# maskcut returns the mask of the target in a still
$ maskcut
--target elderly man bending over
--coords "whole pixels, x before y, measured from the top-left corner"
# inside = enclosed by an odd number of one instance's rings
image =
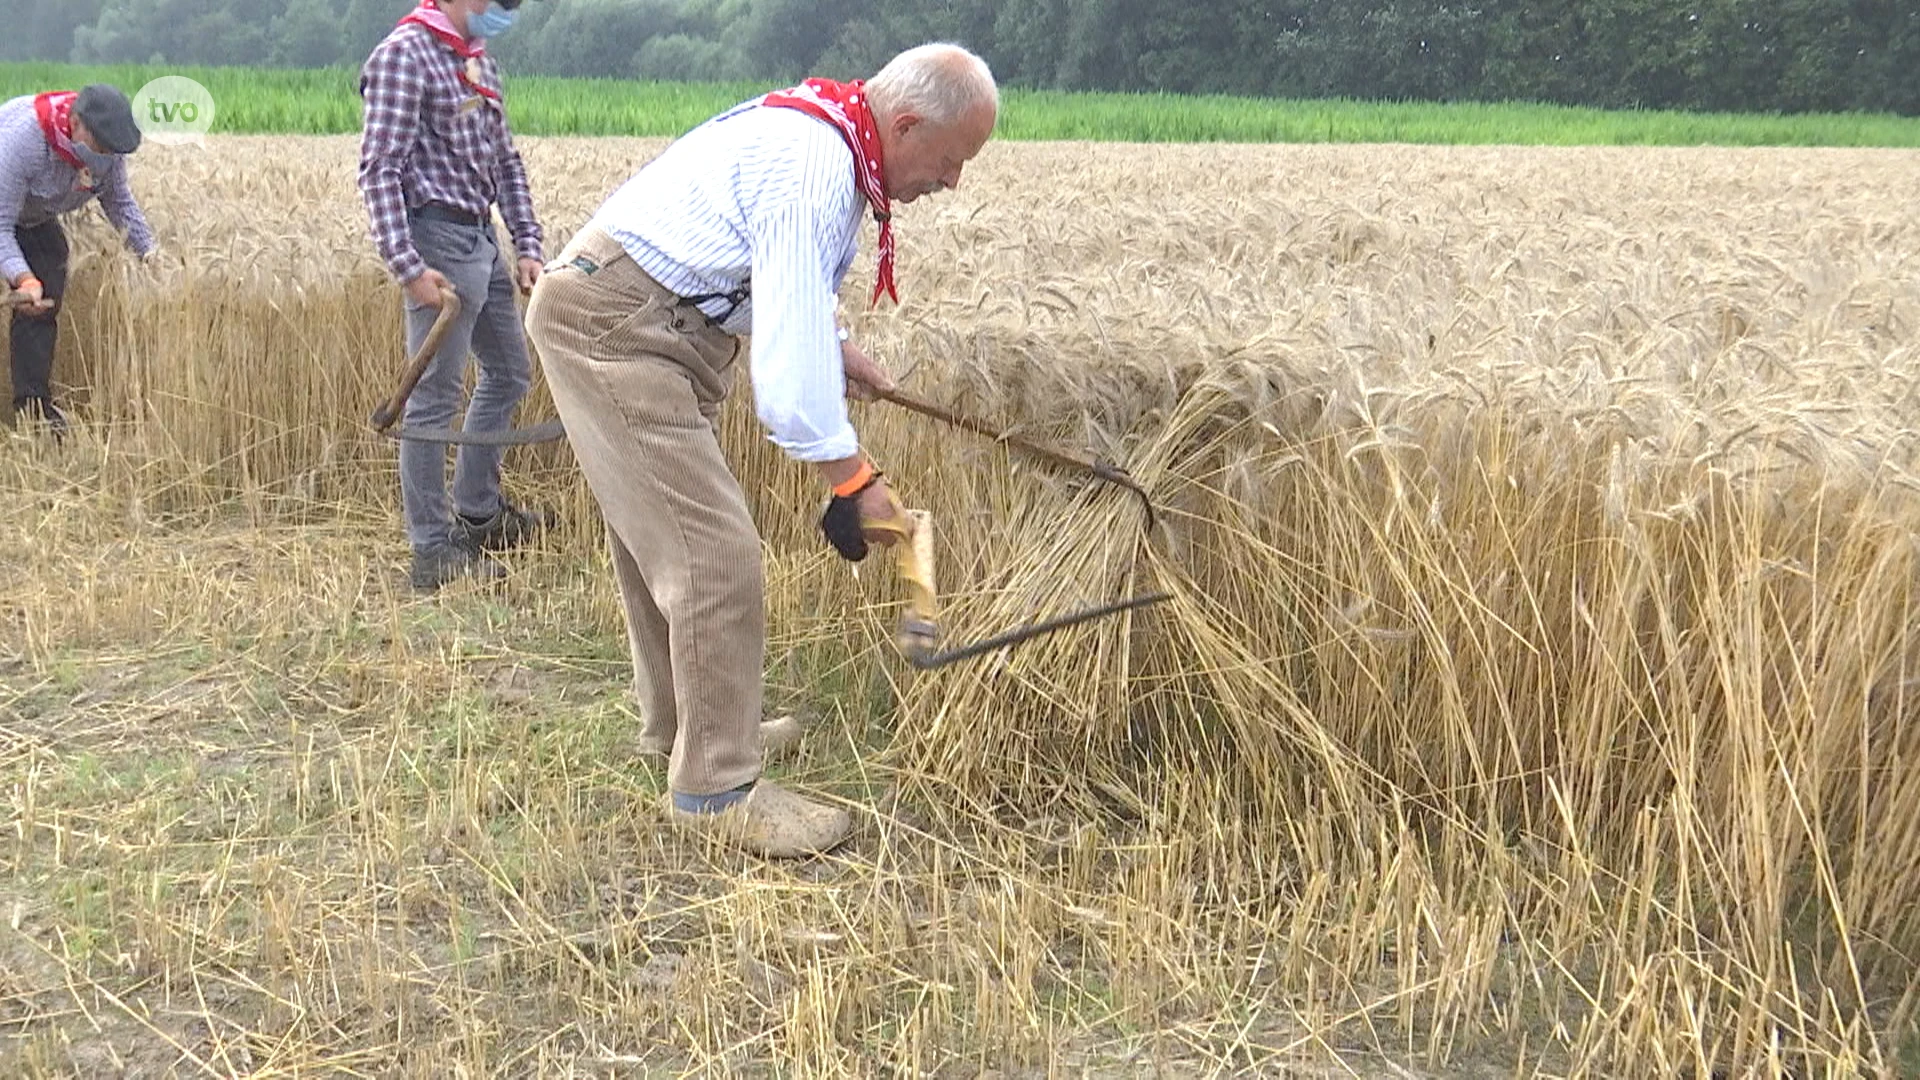
[[[15,98],[0,105],[0,273],[16,296],[10,339],[13,410],[27,421],[44,422],[56,439],[64,433],[68,421],[53,399],[51,380],[57,334],[57,316],[68,278],[69,245],[58,218],[98,198],[111,224],[125,233],[127,246],[144,259],[155,250],[154,236],[129,187],[125,160],[142,142],[128,99],[116,86],[95,83],[77,91],[55,91]]]
[[[847,814],[760,780],[765,742],[785,733],[761,723],[765,622],[759,540],[740,487],[727,468],[713,425],[747,333],[753,336],[749,373],[758,417],[788,456],[812,464],[834,497],[822,525],[843,555],[851,559],[894,534],[861,525],[898,524],[898,502],[861,450],[844,399],[892,387],[889,377],[835,326],[836,295],[854,258],[866,211],[879,222],[877,298],[894,290],[889,204],[952,188],[994,130],[999,94],[985,62],[958,46],[932,43],[901,53],[869,80],[841,84],[817,79],[743,103],[688,132],[616,190],[540,279],[528,307],[528,328],[577,459],[603,513],[625,614],[643,723],[641,748],[669,756],[670,817],[765,855],[794,857],[831,849],[851,831]]]

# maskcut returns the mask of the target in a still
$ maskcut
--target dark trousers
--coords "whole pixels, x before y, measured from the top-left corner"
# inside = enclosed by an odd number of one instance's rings
[[[50,381],[56,344],[58,303],[52,309],[38,315],[27,315],[15,310],[11,320],[10,345],[13,405],[17,410],[35,400],[51,401]],[[45,298],[56,300],[63,296],[68,278],[69,248],[67,239],[57,219],[39,225],[15,227],[15,237],[32,272],[42,283]]]

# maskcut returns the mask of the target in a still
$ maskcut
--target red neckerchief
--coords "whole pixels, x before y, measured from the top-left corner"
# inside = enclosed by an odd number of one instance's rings
[[[73,147],[71,110],[79,94],[72,91],[59,91],[39,94],[35,98],[35,110],[46,141],[55,154],[77,171],[80,190],[93,191],[91,175],[85,164],[78,156]]]
[[[883,291],[898,304],[894,275],[894,244],[891,229],[890,201],[885,189],[882,153],[877,127],[864,92],[864,79],[843,83],[814,78],[790,89],[770,93],[762,100],[763,105],[796,109],[834,125],[853,153],[856,183],[872,209],[873,216],[879,227],[877,276],[871,304],[876,304]]]
[[[421,26],[444,44],[465,63],[460,66],[459,75],[461,82],[476,93],[495,102],[501,101],[499,92],[480,84],[478,58],[485,54],[484,39],[469,41],[455,29],[447,15],[431,0],[421,0],[420,5],[396,25],[414,24]]]

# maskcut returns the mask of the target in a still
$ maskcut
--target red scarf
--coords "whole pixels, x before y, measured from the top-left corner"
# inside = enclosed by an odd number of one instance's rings
[[[431,0],[421,0],[420,5],[396,25],[414,24],[421,26],[448,47],[454,54],[465,62],[458,71],[461,82],[476,93],[494,102],[501,101],[499,92],[480,84],[478,59],[486,53],[484,39],[468,40],[454,28],[448,16]]]
[[[46,141],[55,154],[77,171],[80,190],[92,191],[92,179],[89,171],[74,149],[72,138],[72,122],[71,111],[78,95],[72,91],[59,91],[39,94],[35,99],[35,110]]]
[[[894,244],[891,229],[890,201],[885,188],[882,154],[877,127],[864,92],[864,79],[842,84],[824,79],[808,79],[796,87],[767,94],[763,105],[796,109],[829,123],[837,129],[853,153],[856,183],[871,207],[873,216],[879,227],[877,276],[871,304],[876,304],[883,291],[898,304],[894,278]]]

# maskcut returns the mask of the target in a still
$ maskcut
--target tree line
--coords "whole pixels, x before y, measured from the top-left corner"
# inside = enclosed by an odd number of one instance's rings
[[[1603,107],[1763,112],[1868,111],[1920,115],[1920,0],[1265,0],[527,0],[515,28],[491,47],[512,72],[675,81],[783,81],[810,74],[847,78],[868,74],[899,48],[933,39],[959,41],[985,56],[1005,85],[1043,89],[1447,101],[1534,101]],[[22,10],[7,16],[0,59],[316,67],[357,65],[414,0],[262,5],[253,0],[4,0]]]

